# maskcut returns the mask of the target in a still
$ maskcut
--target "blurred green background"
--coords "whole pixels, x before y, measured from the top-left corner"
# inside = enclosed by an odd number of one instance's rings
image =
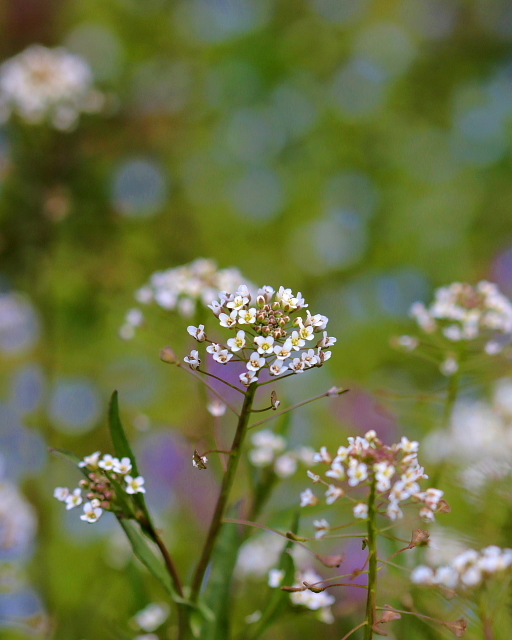
[[[183,354],[191,347],[186,318],[153,307],[130,342],[118,336],[127,311],[135,305],[133,294],[153,272],[187,263],[198,257],[214,258],[221,267],[237,266],[251,282],[301,289],[313,312],[330,316],[329,334],[338,338],[330,363],[303,383],[282,386],[290,403],[335,384],[352,387],[352,395],[297,412],[290,428],[292,444],[338,446],[348,435],[374,428],[397,440],[403,434],[420,439],[438,424],[446,381],[437,370],[389,347],[391,336],[414,330],[407,310],[415,300],[429,301],[433,288],[457,280],[491,279],[512,296],[511,153],[512,97],[512,5],[505,0],[84,0],[4,0],[0,9],[0,57],[4,61],[33,43],[65,47],[83,57],[93,69],[96,87],[108,96],[108,108],[101,114],[82,115],[74,131],[65,132],[12,117],[0,127],[0,455],[2,475],[0,502],[0,633],[4,638],[49,637],[61,640],[132,638],[141,632],[128,621],[146,604],[166,598],[130,557],[112,521],[86,525],[51,498],[55,485],[74,486],[79,476],[62,461],[48,458],[48,445],[72,449],[79,455],[111,450],[105,425],[106,401],[114,388],[119,390],[123,417],[148,479],[149,497],[184,575],[190,570],[217,487],[215,473],[193,475],[188,460],[208,416],[196,387],[185,375],[160,363],[157,352],[167,343]],[[441,521],[450,535],[471,544],[512,544],[510,496],[505,487],[494,483],[487,496],[469,499],[454,462],[447,496],[454,510]],[[339,638],[360,620],[361,602],[339,590],[334,610],[339,620],[329,627],[307,615],[287,620],[268,636],[276,639],[321,633],[326,638]],[[278,490],[273,506],[290,513],[306,483],[304,471]],[[508,374],[507,365],[466,382],[466,396],[483,400],[492,393],[492,380]],[[438,638],[442,632],[408,620],[394,626],[396,638]],[[251,614],[260,578],[244,587],[240,617]]]

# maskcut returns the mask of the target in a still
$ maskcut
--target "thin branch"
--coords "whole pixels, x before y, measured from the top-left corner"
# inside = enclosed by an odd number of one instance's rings
[[[367,622],[366,620],[364,621],[355,627],[344,636],[341,640],[347,640],[354,632],[363,627],[366,626]]]
[[[181,363],[177,366],[192,375],[201,382],[213,393],[239,418],[239,413],[230,403],[226,401],[218,391],[210,385],[200,376],[192,369],[184,366]]]
[[[237,391],[243,395],[246,395],[246,392],[242,390],[238,387],[228,382],[220,377],[213,374],[204,370],[202,370],[198,368],[197,371],[215,379],[219,381]]]
[[[328,391],[304,401],[297,403],[286,409],[262,420],[255,423],[249,426],[248,429],[251,429],[275,418],[277,418],[293,410],[309,403],[317,400],[322,398],[332,396],[331,390]],[[340,391],[335,395],[340,395],[345,393],[349,391],[349,389],[344,389]]]

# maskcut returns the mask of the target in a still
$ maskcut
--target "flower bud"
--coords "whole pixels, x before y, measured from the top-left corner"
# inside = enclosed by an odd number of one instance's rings
[[[173,364],[178,365],[180,362],[176,355],[174,351],[170,346],[165,346],[160,352],[160,359],[164,362],[169,364]]]

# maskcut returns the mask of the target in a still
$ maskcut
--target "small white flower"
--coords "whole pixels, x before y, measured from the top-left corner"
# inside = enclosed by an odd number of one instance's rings
[[[102,514],[103,510],[97,506],[93,505],[92,502],[85,503],[83,508],[84,512],[80,517],[80,519],[87,522],[92,523],[96,522]]]
[[[250,450],[248,456],[251,463],[255,466],[259,468],[265,467],[269,465],[273,462],[275,456],[275,452],[270,448],[265,447],[261,447]]]
[[[198,327],[192,326],[188,326],[187,329],[188,333],[193,337],[199,342],[203,342],[206,338],[206,335],[204,329],[204,325],[199,325]]]
[[[435,573],[434,580],[435,584],[443,586],[449,589],[453,589],[457,586],[459,578],[459,574],[456,570],[449,566],[444,566],[437,569]]]
[[[256,320],[256,308],[250,308],[246,310],[242,310],[238,311],[238,322],[241,324],[254,324]]]
[[[430,585],[434,584],[434,571],[430,567],[423,565],[419,565],[412,571],[411,576],[411,581],[415,584],[421,584]]]
[[[259,346],[257,350],[259,354],[265,355],[273,353],[274,349],[273,345],[274,343],[274,338],[271,336],[264,337],[262,336],[258,336],[254,338],[254,343]]]
[[[77,506],[82,504],[81,488],[77,488],[65,498],[66,510],[70,510]]]
[[[242,383],[246,386],[248,386],[252,383],[257,381],[258,379],[254,371],[247,371],[247,372],[240,375],[239,378]]]
[[[296,458],[292,455],[288,453],[278,457],[274,464],[274,471],[279,477],[284,478],[288,477],[292,475],[296,472],[298,464]]]
[[[227,364],[229,361],[233,356],[233,354],[229,353],[228,350],[224,349],[217,352],[213,355],[213,359],[218,362],[222,364]]]
[[[249,303],[249,295],[243,295],[237,293],[231,301],[227,302],[226,306],[237,311],[242,310],[245,305]],[[247,293],[248,294],[248,290]]]
[[[307,470],[307,474],[310,479],[312,480],[314,484],[319,483],[321,479],[320,475],[318,475],[309,470]]]
[[[102,459],[98,462],[98,466],[103,469],[107,471],[114,470],[114,467],[119,463],[118,459],[109,454],[105,454]]]
[[[323,348],[327,348],[333,346],[337,341],[338,340],[334,337],[328,337],[326,331],[323,332],[323,337],[319,342],[317,346]]]
[[[169,606],[165,603],[152,603],[148,605],[134,616],[136,624],[145,631],[154,631],[165,622],[169,614]]]
[[[368,517],[368,505],[364,503],[357,503],[353,508],[353,514],[355,518],[363,519],[367,519]]]
[[[290,338],[292,344],[292,348],[295,350],[299,350],[305,345],[305,341],[301,338],[298,331],[293,331]]]
[[[399,448],[406,454],[410,453],[414,453],[418,452],[419,447],[419,443],[416,441],[410,441],[404,436],[403,436],[399,445]]]
[[[422,507],[419,512],[419,516],[424,522],[431,523],[435,521],[435,516],[434,512],[427,507]]]
[[[440,366],[440,370],[442,374],[448,377],[455,374],[459,369],[459,365],[455,357],[449,355],[443,362]]]
[[[223,350],[223,348],[220,344],[216,343],[212,343],[206,347],[206,351],[211,354],[214,354],[219,352]]]
[[[301,318],[297,318],[297,323],[300,327],[299,331],[299,335],[301,339],[306,340],[310,340],[314,339],[314,328],[311,326],[305,326]]]
[[[283,361],[290,357],[292,350],[292,342],[289,337],[284,343],[285,344],[279,345],[279,344],[274,346],[274,352],[278,359]]]
[[[120,460],[116,460],[114,464],[113,470],[117,473],[124,475],[128,474],[131,471],[132,467],[131,461],[128,457],[124,457]]]
[[[289,367],[284,365],[283,361],[279,360],[275,360],[269,368],[270,375],[277,376],[281,375],[287,371]]]
[[[83,460],[77,464],[80,468],[87,467],[91,469],[98,469],[98,463],[101,455],[102,454],[98,451],[88,456],[85,456]]]
[[[217,399],[214,399],[207,405],[207,409],[210,414],[215,417],[219,417],[225,414],[227,408],[226,404],[221,401]]]
[[[305,364],[304,361],[299,358],[294,358],[290,364],[289,365],[290,370],[297,374],[303,372],[305,368]]]
[[[300,506],[302,507],[309,506],[313,506],[319,503],[318,499],[309,488],[304,491],[300,493]]]
[[[141,476],[136,477],[138,478],[134,478],[130,475],[125,476],[126,486],[126,491],[128,494],[145,493],[146,491],[143,486],[145,482],[144,478]]]
[[[403,518],[403,513],[399,506],[398,502],[391,499],[386,512],[388,518],[393,521]]]
[[[338,461],[334,461],[331,466],[331,469],[324,474],[327,476],[341,481],[345,479],[345,470],[342,464]]]
[[[474,587],[480,584],[482,580],[482,573],[479,567],[473,566],[466,570],[460,577],[461,582],[467,587]]]
[[[232,352],[236,352],[244,348],[246,342],[245,335],[245,331],[239,330],[237,333],[235,338],[228,339],[227,345]]]
[[[250,371],[255,372],[259,371],[265,364],[265,359],[261,357],[256,353],[253,352],[251,355],[249,360],[246,364],[247,369]]]
[[[237,310],[233,310],[229,315],[225,313],[220,313],[219,318],[220,325],[224,327],[230,328],[234,327],[237,323],[238,319],[238,314]]]
[[[315,534],[315,538],[318,539],[323,538],[329,530],[330,526],[328,521],[325,518],[320,520],[313,520],[313,525],[316,530]]]
[[[191,369],[198,369],[201,363],[201,359],[199,358],[199,354],[197,350],[192,350],[189,355],[184,358],[184,362],[188,363]]]
[[[400,347],[405,351],[410,352],[417,348],[419,344],[419,340],[414,337],[406,335],[402,335],[397,338],[395,344]]]
[[[62,502],[65,502],[70,493],[69,489],[65,487],[58,487],[54,489],[54,491],[53,496],[58,500]]]
[[[268,574],[268,585],[273,588],[276,588],[280,586],[285,576],[285,570],[271,569]]]
[[[327,505],[333,504],[336,500],[344,495],[343,489],[334,486],[334,485],[330,485],[325,493],[326,503]]]
[[[332,459],[326,447],[322,446],[320,449],[320,451],[314,454],[313,459],[314,462],[329,464],[331,463]]]
[[[312,367],[316,365],[320,362],[319,356],[316,355],[313,349],[309,349],[307,352],[303,352],[301,355],[301,359],[304,363],[306,367]]]
[[[365,481],[368,476],[368,472],[367,465],[363,463],[359,463],[357,460],[353,458],[349,460],[349,465],[347,473],[348,478],[349,478],[348,482],[350,486],[357,486],[361,482]]]

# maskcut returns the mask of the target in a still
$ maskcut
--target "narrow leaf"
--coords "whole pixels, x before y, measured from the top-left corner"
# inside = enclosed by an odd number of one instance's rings
[[[170,577],[165,568],[153,551],[138,526],[132,521],[124,519],[118,518],[119,523],[125,532],[135,555],[164,587],[174,601],[180,603],[187,603],[186,600],[178,596],[173,587]]]
[[[133,473],[132,475],[137,476],[139,475],[136,460],[123,427],[119,414],[118,392],[114,391],[110,399],[108,415],[110,432],[116,456],[120,458],[125,457],[129,457],[132,463]]]
[[[233,571],[235,567],[239,548],[241,541],[241,536],[238,527],[224,524],[217,540],[214,553],[212,557],[212,568],[207,587],[204,601],[214,614],[214,619],[204,624],[201,635],[201,640],[227,640],[230,636],[230,625],[229,625],[231,609],[230,603]]]
[[[250,625],[247,629],[243,637],[249,640],[255,640],[261,636],[289,606],[289,593],[283,591],[279,588],[272,588],[272,592],[263,611],[260,619],[255,623]],[[289,541],[284,547],[281,553],[278,566],[278,569],[285,572],[282,582],[282,586],[292,586],[295,580],[295,565],[290,552],[293,546],[293,542]],[[296,534],[298,530],[300,516],[298,512],[294,518],[291,529],[292,533]]]

